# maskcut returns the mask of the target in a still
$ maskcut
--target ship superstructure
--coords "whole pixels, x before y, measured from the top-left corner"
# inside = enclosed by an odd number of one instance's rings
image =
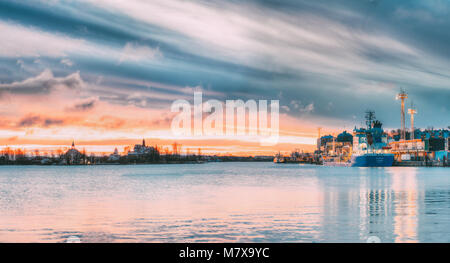
[[[379,167],[392,166],[394,159],[394,155],[390,153],[390,148],[388,145],[388,135],[384,132],[381,122],[375,119],[375,115],[373,111],[366,111],[366,123],[367,127],[363,128],[354,128],[353,133],[353,141],[351,154],[346,154],[343,156],[324,156],[324,165],[339,166],[373,167]]]

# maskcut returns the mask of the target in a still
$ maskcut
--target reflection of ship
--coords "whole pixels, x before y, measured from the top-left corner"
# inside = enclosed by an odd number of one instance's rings
[[[352,166],[352,165],[351,161],[341,160],[340,158],[330,157],[323,159],[323,165],[326,166],[334,166],[345,167]]]
[[[324,165],[333,166],[343,166],[366,167],[383,167],[392,166],[394,159],[394,155],[389,152],[390,147],[387,147],[387,134],[383,131],[381,122],[375,119],[374,111],[366,111],[366,120],[367,128],[354,129],[353,134],[353,153],[349,156],[343,156],[331,157],[324,156]]]

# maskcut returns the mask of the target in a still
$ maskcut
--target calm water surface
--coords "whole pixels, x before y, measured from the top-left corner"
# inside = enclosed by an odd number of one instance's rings
[[[84,242],[365,242],[369,236],[378,236],[383,242],[450,242],[450,168],[363,168],[329,167],[290,164],[256,163],[209,163],[207,164],[111,166],[6,166],[0,167],[0,242],[63,242],[70,236],[78,236]]]

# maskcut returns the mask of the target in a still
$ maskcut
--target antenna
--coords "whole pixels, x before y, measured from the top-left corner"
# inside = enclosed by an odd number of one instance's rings
[[[369,130],[370,129],[372,128],[372,124],[375,120],[376,119],[375,114],[376,113],[372,110],[366,110],[366,114],[365,116],[366,120],[366,124]]]

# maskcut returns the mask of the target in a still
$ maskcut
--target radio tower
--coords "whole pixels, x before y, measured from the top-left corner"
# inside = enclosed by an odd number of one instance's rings
[[[412,108],[408,109],[408,113],[410,114],[411,118],[411,138],[412,140],[416,139],[414,137],[414,115],[418,113],[417,112],[414,108],[414,106],[412,102],[411,103],[411,107]]]
[[[401,140],[405,140],[406,136],[405,123],[405,99],[409,98],[408,97],[408,96],[404,90],[403,88],[402,88],[396,98],[397,100],[400,99],[401,101]]]

